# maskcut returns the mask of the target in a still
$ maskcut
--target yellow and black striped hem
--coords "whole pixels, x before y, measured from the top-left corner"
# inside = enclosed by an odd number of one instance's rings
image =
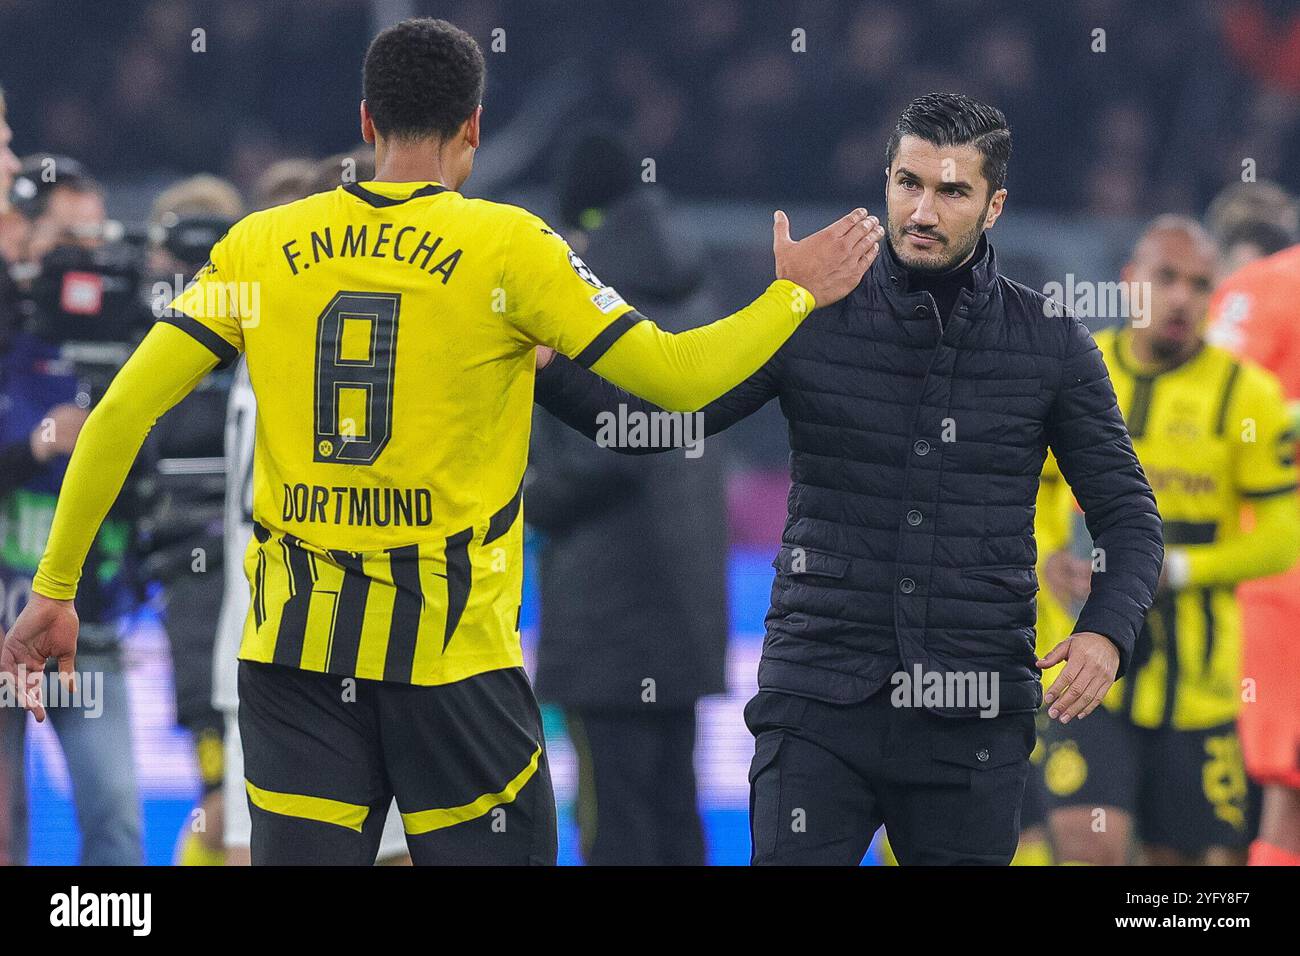
[[[465,805],[449,808],[437,808],[401,814],[405,832],[411,835],[418,835],[453,826],[481,817],[496,807],[513,802],[517,795],[537,771],[543,749],[539,744],[532,756],[528,765],[499,792],[483,795]]]
[[[253,805],[267,812],[341,826],[360,833],[369,813],[369,807],[326,798],[264,790],[246,779],[246,790]]]

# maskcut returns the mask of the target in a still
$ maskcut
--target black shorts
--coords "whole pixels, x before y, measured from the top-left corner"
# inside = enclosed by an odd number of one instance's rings
[[[241,661],[239,667],[239,720],[252,825],[251,850],[253,864],[373,864],[388,809],[394,798],[402,815],[408,846],[415,864],[554,864],[557,852],[555,803],[543,743],[541,717],[526,676],[520,668],[493,670],[452,684],[424,687],[316,673],[281,666]]]
[[[1250,843],[1247,781],[1235,722],[1203,730],[1145,729],[1103,707],[1099,707],[1085,719],[1049,725],[1044,775],[1049,810],[1078,806],[1119,808],[1133,817],[1138,838],[1144,844],[1172,849],[1189,856],[1198,856],[1210,847],[1241,849]]]

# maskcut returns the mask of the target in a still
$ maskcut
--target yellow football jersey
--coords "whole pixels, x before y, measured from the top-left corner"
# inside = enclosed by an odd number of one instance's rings
[[[439,185],[376,182],[346,186],[248,216],[219,241],[195,281],[174,303],[170,319],[228,359],[243,350],[258,403],[254,468],[254,538],[244,559],[253,595],[239,656],[329,673],[429,685],[523,663],[517,634],[522,582],[521,484],[527,459],[534,382],[535,344],[545,343],[589,366],[638,318],[612,288],[606,288],[545,222],[517,207],[464,197]]]
[[[1042,471],[1036,502],[1034,535],[1037,551],[1036,571],[1040,586],[1036,599],[1036,652],[1041,658],[1070,635],[1076,618],[1044,584],[1046,578],[1045,563],[1050,555],[1069,546],[1074,508],[1074,497],[1060,470],[1053,453],[1049,451]],[[1049,685],[1062,664],[1045,675]]]
[[[1209,344],[1180,366],[1163,372],[1143,367],[1133,354],[1128,331],[1110,328],[1094,336],[1103,353],[1139,460],[1152,486],[1162,517],[1166,548],[1220,545],[1243,533],[1243,505],[1252,500],[1295,494],[1296,473],[1286,408],[1278,382],[1264,370]],[[1160,595],[1149,614],[1128,675],[1113,687],[1105,703],[1145,727],[1207,728],[1233,720],[1240,706],[1241,625],[1234,584],[1194,585]]]

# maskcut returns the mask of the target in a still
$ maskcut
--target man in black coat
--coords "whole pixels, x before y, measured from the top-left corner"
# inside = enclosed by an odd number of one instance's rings
[[[1101,354],[1084,325],[1042,295],[1000,275],[986,236],[1003,209],[1011,136],[1001,112],[963,96],[933,93],[916,99],[901,115],[887,149],[888,244],[853,294],[808,321],[758,373],[705,409],[706,434],[723,429],[777,397],[789,424],[792,484],[756,695],[745,711],[757,747],[750,774],[754,863],[858,863],[882,822],[903,864],[1006,864],[1014,854],[1036,710],[1044,700],[1039,671],[1068,661],[1046,696],[1050,716],[1063,722],[1087,716],[1126,667],[1160,574],[1164,548],[1154,496],[1132,448]],[[1033,514],[1039,474],[1049,446],[1083,510],[1096,547],[1091,593],[1070,637],[1039,661],[1034,652],[1035,592]],[[593,435],[595,414],[618,404],[646,407],[560,357],[539,374],[537,400],[576,429]]]
[[[614,455],[590,443],[543,412],[535,420],[525,492],[527,522],[545,533],[539,555],[541,615],[536,686],[539,699],[561,704],[580,769],[577,814],[584,860],[591,865],[701,865],[706,861],[694,769],[697,700],[725,690],[727,525],[722,462],[715,448],[680,449],[670,454],[637,458]],[[617,142],[597,132],[578,137],[563,179],[561,213],[568,225],[588,228],[567,235],[596,275],[638,303],[650,303],[659,326],[674,332],[697,326],[711,314],[699,248],[672,225],[661,191],[638,188],[634,163]]]

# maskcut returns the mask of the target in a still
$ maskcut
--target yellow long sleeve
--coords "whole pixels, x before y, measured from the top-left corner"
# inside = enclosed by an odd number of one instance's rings
[[[789,280],[777,280],[750,305],[711,324],[679,333],[667,333],[648,321],[639,321],[619,337],[600,358],[591,365],[591,370],[626,390],[669,411],[690,412],[698,410],[753,375],[793,333],[816,304],[810,292]]]
[[[98,529],[116,498],[143,443],[156,420],[188,394],[218,362],[214,352],[180,329],[161,323],[155,326],[123,367],[81,431],[64,480],[46,550],[33,581],[33,591],[49,598],[73,599],[84,561]],[[810,294],[794,283],[780,279],[748,307],[707,326],[675,334],[664,332],[645,320],[632,325],[593,365],[593,370],[630,391],[669,410],[694,411],[734,387],[757,370],[793,332],[815,304]]]
[[[63,601],[74,598],[86,555],[155,420],[185,397],[217,363],[217,358],[208,348],[172,325],[156,323],[114,379],[103,398],[88,417],[78,437],[60,492],[47,546],[32,584],[33,592]]]
[[[1294,491],[1253,501],[1255,524],[1251,531],[1213,544],[1187,546],[1181,549],[1187,556],[1187,579],[1183,586],[1194,587],[1235,584],[1245,580],[1270,576],[1287,570],[1300,556],[1300,499]]]

